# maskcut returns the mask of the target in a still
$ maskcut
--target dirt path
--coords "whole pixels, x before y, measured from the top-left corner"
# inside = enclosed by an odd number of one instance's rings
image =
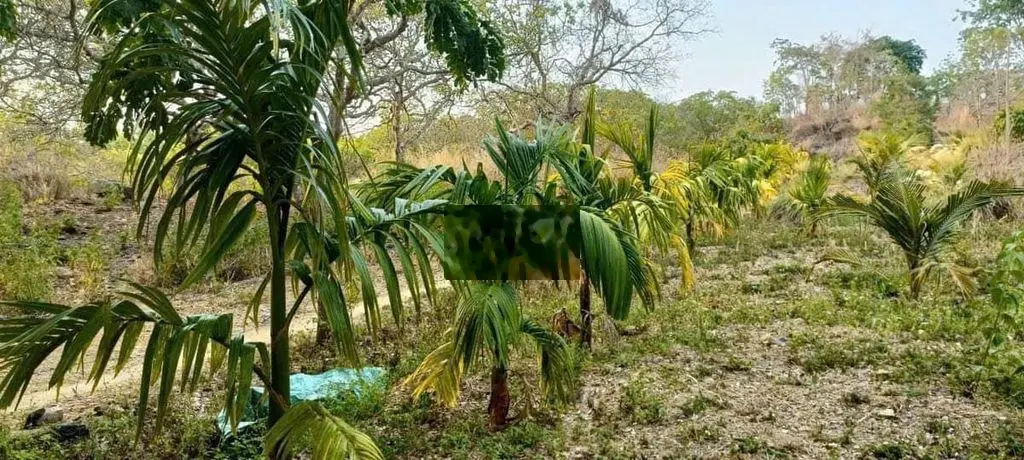
[[[24,411],[31,411],[43,406],[59,405],[65,413],[66,418],[74,414],[88,413],[92,408],[121,394],[137,391],[142,372],[145,343],[148,334],[144,332],[128,363],[116,377],[110,370],[93,391],[93,382],[86,382],[95,347],[91,349],[83,372],[72,372],[67,375],[65,383],[59,388],[48,388],[48,381],[54,367],[59,359],[60,353],[55,353],[39,367],[17,409],[5,415],[20,417]],[[294,333],[314,330],[316,326],[316,313],[308,298],[293,319],[290,331]],[[270,342],[270,321],[262,321],[257,328],[249,321],[243,329],[246,340],[252,342]],[[181,312],[196,313],[197,305],[199,310],[209,309],[209,304],[224,303],[223,296],[214,296],[188,301],[192,308],[181,308]],[[361,302],[350,303],[349,309],[353,324],[364,321],[364,310]],[[384,310],[390,302],[386,292],[377,299],[378,305]],[[411,299],[411,292],[403,286],[402,293],[403,299]],[[439,289],[447,285],[447,280],[435,280]],[[244,310],[235,312],[236,318],[244,317]],[[265,302],[261,311],[266,311],[269,307]],[[178,305],[179,297],[171,300]]]

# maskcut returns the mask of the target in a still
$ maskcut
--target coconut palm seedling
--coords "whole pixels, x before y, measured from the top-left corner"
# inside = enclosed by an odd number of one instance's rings
[[[148,329],[138,412],[140,434],[151,385],[158,384],[157,421],[163,420],[173,386],[194,390],[202,370],[227,366],[229,419],[237,425],[254,373],[268,389],[270,412],[266,451],[271,456],[287,456],[298,439],[315,439],[311,446],[314,458],[381,457],[372,440],[313,403],[290,403],[289,322],[302,303],[286,304],[288,276],[310,281],[310,293],[321,301],[339,352],[354,362],[355,339],[341,284],[348,267],[331,263],[322,244],[311,245],[305,268],[290,266],[288,250],[296,222],[306,222],[307,243],[337,235],[341,252],[347,252],[347,186],[339,153],[315,99],[337,47],[346,60],[342,77],[361,82],[362,67],[359,49],[346,20],[350,1],[256,2],[217,2],[209,0],[173,0],[136,5],[104,0],[92,6],[88,34],[106,35],[115,43],[102,58],[82,104],[87,140],[102,146],[115,138],[119,129],[137,140],[128,162],[132,190],[141,207],[139,234],[145,231],[155,208],[154,259],[159,265],[164,240],[174,238],[179,248],[202,246],[202,257],[182,285],[197,283],[218,263],[259,214],[265,217],[270,237],[271,273],[268,279],[271,344],[249,343],[231,330],[231,315],[181,316],[163,293],[137,284],[118,301],[74,307],[34,303],[14,303],[29,315],[0,320],[0,361],[6,374],[0,384],[0,407],[14,405],[45,358],[62,349],[48,384],[59,387],[68,371],[86,356],[85,349],[99,337],[89,381],[99,382],[115,350],[119,352],[114,371],[122,368]],[[457,82],[480,77],[497,78],[503,69],[502,42],[468,3],[457,0],[430,0],[389,5],[390,14],[425,15],[428,47],[444,54]],[[170,196],[156,207],[163,190]]]
[[[827,193],[831,177],[831,163],[828,157],[824,155],[817,155],[808,159],[803,170],[780,198],[773,204],[773,214],[794,220],[803,223],[811,235],[816,234],[821,215],[828,202]]]
[[[972,181],[960,190],[935,201],[926,199],[926,188],[914,173],[896,169],[883,174],[875,183],[874,192],[869,201],[862,201],[843,194],[832,196],[827,211],[827,215],[847,215],[865,218],[881,230],[902,250],[907,264],[911,299],[918,299],[923,285],[935,269],[944,270],[965,296],[971,295],[974,287],[973,269],[960,265],[952,258],[953,246],[960,236],[963,222],[976,211],[993,203],[996,198],[1024,195],[1024,189],[1013,188],[1003,185]]]

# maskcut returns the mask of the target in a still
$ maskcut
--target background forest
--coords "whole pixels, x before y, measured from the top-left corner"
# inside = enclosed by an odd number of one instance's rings
[[[709,0],[467,1],[0,0],[0,405],[7,409],[0,430],[0,458],[763,458],[1024,458],[1023,234],[1020,230],[1024,173],[1024,5],[1008,0],[966,0],[956,19],[962,26],[955,55],[934,57],[911,36],[830,34],[803,44],[781,36],[769,44],[775,60],[759,98],[706,90],[670,102],[649,95],[672,85],[688,45],[717,33]],[[442,217],[456,204],[505,206],[572,205],[581,208],[580,281],[468,283],[443,277],[460,266],[452,257]],[[293,373],[319,374],[337,367],[382,372],[309,401],[297,399]]]

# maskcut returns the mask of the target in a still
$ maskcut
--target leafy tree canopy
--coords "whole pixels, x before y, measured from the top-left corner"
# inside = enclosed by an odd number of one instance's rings
[[[903,64],[906,70],[914,74],[920,74],[924,61],[927,56],[926,51],[917,44],[915,40],[902,40],[896,39],[890,36],[883,36],[873,40],[872,44],[880,50],[889,54],[896,58],[899,62]]]
[[[101,69],[113,93],[108,101],[86,101],[83,110],[87,139],[94,144],[103,145],[116,137],[118,125],[129,138],[135,128],[153,128],[165,123],[168,115],[165,106],[154,95],[177,91],[189,91],[204,86],[203,82],[196,81],[192,73],[178,71],[191,65],[181,55],[170,53],[143,53],[135,59],[111,61],[118,53],[110,53],[101,63]],[[505,69],[504,43],[490,22],[480,18],[468,0],[396,0],[387,2],[388,14],[424,14],[424,39],[428,48],[442,55],[457,85],[464,87],[478,79],[498,80]],[[174,4],[152,0],[101,0],[91,12],[88,32],[96,36],[113,36],[120,39],[122,46],[172,46],[188,39],[178,25],[159,16],[146,14],[171,8]],[[349,70],[346,77],[357,82],[362,81],[363,67],[360,53],[346,26],[346,37],[341,41],[345,45]],[[3,5],[7,0],[0,0],[0,33],[4,22]],[[292,47],[286,38],[279,37],[285,50]],[[267,19],[267,34],[273,33],[273,21]],[[137,71],[147,68],[142,79]]]
[[[969,2],[973,9],[959,11],[963,20],[975,25],[983,25],[1001,27],[1019,27],[1024,26],[1024,2],[1017,0],[972,0]]]
[[[739,135],[748,136],[765,140],[774,140],[780,137],[783,130],[778,105],[771,103],[766,104],[751,98],[738,97],[734,92],[722,91],[717,92],[707,91],[689,96],[666,109],[666,142],[675,147],[686,149],[705,143],[716,142]]]

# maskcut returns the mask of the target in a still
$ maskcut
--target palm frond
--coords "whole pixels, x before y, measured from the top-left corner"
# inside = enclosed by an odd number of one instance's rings
[[[525,317],[521,323],[520,330],[534,341],[537,347],[541,377],[540,388],[545,397],[561,403],[567,403],[575,399],[578,382],[577,367],[574,362],[575,358],[563,338],[550,330]]]
[[[141,436],[152,386],[157,385],[157,429],[161,429],[175,383],[179,379],[180,392],[194,391],[204,369],[211,374],[217,372],[226,355],[228,366],[228,415],[233,427],[237,426],[242,407],[248,402],[248,391],[253,374],[256,347],[232,335],[232,314],[180,317],[164,295],[154,289],[134,284],[135,291],[121,293],[125,299],[114,303],[95,303],[77,307],[27,302],[3,302],[8,306],[24,310],[26,315],[0,319],[0,368],[6,373],[0,384],[0,406],[5,408],[17,405],[41,364],[61,348],[60,357],[49,378],[49,388],[60,388],[68,372],[84,361],[89,347],[99,338],[91,368],[86,380],[96,386],[103,377],[116,351],[115,374],[121,371],[131,358],[146,326],[151,326],[144,354],[137,414],[139,419],[137,436]]]
[[[592,283],[604,299],[606,311],[614,318],[620,320],[627,318],[631,307],[633,289],[629,260],[617,234],[608,223],[599,217],[586,211],[580,211],[582,242],[582,263]]]
[[[311,401],[304,401],[290,407],[283,417],[274,424],[266,435],[264,455],[268,458],[286,458],[297,451],[296,447],[309,447],[311,458],[319,460],[340,459],[384,459],[383,454],[370,437],[324,409],[319,402]]]
[[[427,355],[414,371],[403,382],[403,387],[412,387],[412,399],[418,399],[425,393],[431,391],[444,403],[450,407],[457,406],[463,374],[465,372],[464,363],[458,359],[454,342],[446,342]]]

